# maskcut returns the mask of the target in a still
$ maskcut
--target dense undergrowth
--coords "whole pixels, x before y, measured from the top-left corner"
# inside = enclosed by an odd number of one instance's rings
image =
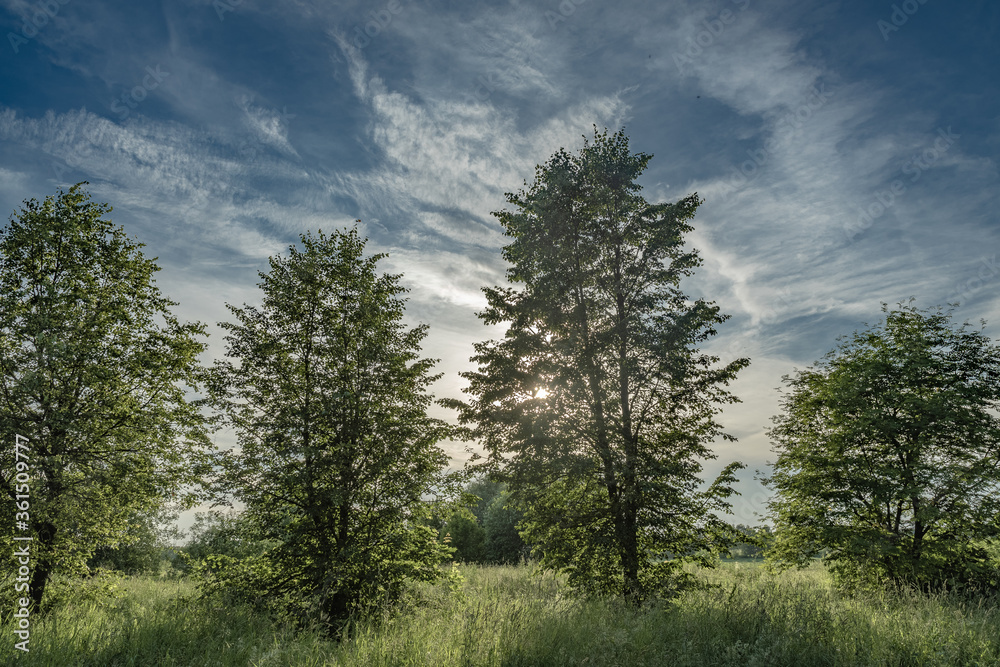
[[[947,593],[929,594],[900,590],[849,598],[837,592],[822,566],[772,576],[754,563],[725,563],[717,570],[698,571],[699,579],[714,586],[686,592],[674,604],[633,609],[611,601],[581,601],[568,597],[562,581],[550,574],[539,575],[524,567],[461,567],[463,581],[416,587],[402,610],[386,611],[381,617],[349,626],[350,637],[332,643],[309,631],[296,633],[250,607],[198,600],[196,589],[188,579],[126,578],[115,600],[66,602],[53,615],[32,624],[29,654],[14,649],[16,638],[8,624],[0,628],[0,664],[47,665],[141,666],[168,665],[276,666],[299,665],[461,666],[658,665],[806,666],[817,665],[1000,665],[1000,610],[997,599],[970,599]]]

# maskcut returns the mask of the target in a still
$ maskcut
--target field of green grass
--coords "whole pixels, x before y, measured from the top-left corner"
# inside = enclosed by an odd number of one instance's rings
[[[405,610],[353,628],[351,639],[336,644],[309,632],[297,634],[274,624],[252,608],[199,602],[191,581],[137,577],[126,580],[116,601],[69,603],[31,627],[30,653],[14,650],[15,637],[9,624],[0,628],[0,665],[137,665],[289,666],[294,665],[466,666],[653,665],[773,666],[852,665],[1000,665],[1000,600],[969,601],[952,596],[898,592],[853,599],[838,595],[821,566],[771,576],[755,563],[728,562],[716,570],[699,571],[699,578],[718,586],[688,592],[671,605],[635,610],[610,602],[573,600],[556,576],[534,574],[526,567],[462,567],[462,586],[446,583],[418,588]]]

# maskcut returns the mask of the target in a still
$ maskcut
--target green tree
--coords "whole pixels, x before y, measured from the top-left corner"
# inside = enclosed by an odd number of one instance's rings
[[[739,541],[730,551],[730,556],[736,558],[763,558],[773,538],[772,529],[766,525],[750,526],[738,523],[735,528],[740,535]]]
[[[398,275],[378,275],[375,264],[386,255],[363,256],[365,241],[354,231],[301,236],[302,250],[291,245],[288,257],[271,257],[269,273],[261,273],[262,306],[229,307],[237,322],[225,323],[228,359],[217,362],[212,394],[236,431],[238,448],[230,453],[223,489],[246,506],[244,517],[255,532],[252,538],[274,540],[279,544],[254,561],[226,572],[214,569],[216,586],[269,600],[297,614],[316,608],[334,629],[342,619],[373,604],[398,597],[406,579],[432,580],[439,576],[438,565],[448,552],[426,520],[436,507],[421,497],[436,490],[448,458],[436,443],[450,434],[450,426],[425,414],[432,399],[426,388],[440,376],[428,374],[435,360],[418,358],[419,344],[426,334],[427,325],[406,329]]]
[[[951,313],[924,311],[903,303],[894,311],[883,305],[885,321],[849,336],[815,366],[783,378],[789,387],[770,433],[777,459],[767,484],[775,491],[769,510],[777,531],[771,554],[773,562],[801,564],[824,549],[830,549],[825,557],[841,584],[852,585],[890,579],[926,584],[957,583],[996,584],[997,575],[984,543],[1000,532],[1000,424],[996,411],[1000,404],[1000,349],[981,332],[950,324]]]
[[[449,544],[455,551],[452,557],[456,562],[477,563],[483,562],[485,558],[485,546],[486,532],[468,508],[461,508],[455,512],[441,530],[442,538],[447,536]]]
[[[216,510],[197,514],[189,534],[187,542],[180,552],[187,556],[181,558],[179,565],[185,571],[189,570],[192,563],[196,564],[210,556],[224,556],[239,560],[259,556],[279,543],[272,541],[255,541],[243,514],[231,511],[225,512]]]
[[[88,560],[89,569],[104,568],[130,574],[139,574],[158,573],[164,560],[168,559],[172,549],[171,540],[179,538],[181,533],[174,524],[178,516],[177,512],[165,506],[151,511],[137,511],[130,517],[125,535],[115,546],[98,546]]]
[[[205,348],[201,323],[180,323],[170,312],[175,303],[162,295],[153,280],[158,266],[139,251],[144,245],[130,241],[121,228],[102,218],[112,207],[91,202],[81,183],[42,201],[28,200],[0,235],[0,433],[4,433],[0,457],[0,486],[10,499],[0,509],[5,533],[13,526],[14,501],[22,485],[15,478],[15,434],[28,438],[26,492],[31,536],[30,600],[40,613],[52,573],[81,574],[97,545],[113,547],[129,542],[129,521],[138,513],[155,511],[183,485],[197,482],[205,471],[203,455],[211,446],[199,408],[185,396],[199,387],[198,356]]]
[[[493,499],[484,513],[483,524],[485,535],[484,553],[486,561],[503,564],[516,564],[528,555],[528,550],[517,528],[518,524],[524,517],[523,512],[514,507],[511,501],[509,492],[503,491]]]
[[[712,303],[686,298],[678,283],[701,263],[696,251],[685,249],[684,236],[700,201],[695,194],[676,203],[647,204],[636,181],[652,156],[630,153],[625,133],[597,133],[575,157],[562,149],[537,170],[533,185],[506,198],[515,210],[495,213],[511,241],[503,250],[512,286],[484,289],[489,305],[479,316],[488,325],[508,323],[505,339],[476,344],[478,371],[465,373],[472,402],[450,401],[488,452],[488,463],[526,510],[524,526],[528,541],[540,546],[543,564],[566,571],[573,586],[623,596],[637,602],[656,589],[666,595],[681,574],[680,559],[664,559],[670,554],[709,561],[702,552],[733,532],[712,510],[726,511],[737,464],[731,464],[707,491],[698,493],[700,459],[714,457],[707,444],[723,434],[714,417],[720,404],[738,400],[723,388],[749,360],[740,359],[716,368],[717,359],[696,349],[726,319]]]
[[[484,525],[485,516],[487,509],[496,497],[505,490],[505,484],[485,478],[474,479],[466,485],[465,491],[479,499],[470,508],[480,525]]]

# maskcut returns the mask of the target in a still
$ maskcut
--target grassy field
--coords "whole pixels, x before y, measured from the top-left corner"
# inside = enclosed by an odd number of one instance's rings
[[[670,665],[765,666],[858,665],[1000,665],[1000,600],[970,602],[945,595],[923,595],[901,592],[859,599],[841,598],[821,567],[773,576],[750,563],[724,563],[719,569],[698,574],[718,587],[688,592],[673,605],[636,610],[605,602],[580,602],[567,597],[560,581],[551,575],[532,575],[528,568],[468,566],[460,569],[465,579],[461,587],[444,584],[419,588],[411,607],[379,624],[357,625],[350,640],[339,644],[321,640],[315,633],[295,634],[275,625],[251,608],[220,606],[194,601],[195,591],[189,580],[126,579],[121,597],[114,602],[69,604],[32,627],[29,654],[15,650],[11,626],[0,628],[0,665],[189,665],[258,666],[319,665],[449,666]]]

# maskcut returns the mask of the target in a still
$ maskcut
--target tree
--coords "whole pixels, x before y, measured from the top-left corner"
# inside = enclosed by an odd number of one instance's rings
[[[178,513],[165,505],[152,511],[137,511],[129,518],[125,538],[120,540],[115,546],[97,546],[87,563],[89,569],[103,568],[131,574],[155,574],[160,572],[161,564],[172,550],[170,540],[181,537],[181,533],[174,524],[178,517]]]
[[[752,526],[737,524],[734,529],[741,535],[740,541],[730,550],[730,557],[737,558],[762,558],[773,539],[773,534],[770,526],[764,525]]]
[[[504,340],[479,343],[475,346],[478,371],[465,373],[471,402],[452,401],[463,424],[476,424],[467,435],[480,440],[488,453],[487,465],[506,482],[519,505],[526,507],[525,536],[541,549],[543,564],[568,572],[570,582],[578,588],[622,595],[636,603],[659,587],[666,594],[680,572],[680,559],[664,559],[669,555],[692,558],[731,531],[711,511],[726,511],[737,464],[731,464],[708,490],[698,494],[700,459],[714,457],[706,444],[723,433],[714,418],[720,404],[738,400],[723,388],[749,360],[740,358],[718,369],[718,358],[698,352],[697,345],[716,333],[714,327],[726,319],[712,303],[685,297],[678,282],[701,263],[696,251],[685,249],[683,237],[700,202],[696,194],[675,203],[647,204],[635,182],[652,156],[630,153],[625,133],[597,133],[594,138],[574,157],[562,149],[537,170],[534,185],[506,197],[515,210],[495,212],[511,242],[503,250],[509,282],[521,286],[486,288],[487,308],[478,315],[489,325],[508,323]]]
[[[484,553],[486,561],[503,564],[516,564],[529,554],[525,544],[518,531],[517,526],[524,516],[522,512],[512,505],[509,492],[503,490],[489,505],[484,513],[483,524],[485,535]]]
[[[483,562],[485,557],[485,545],[486,533],[475,517],[468,508],[461,508],[454,513],[440,532],[442,537],[447,536],[449,544],[455,551],[452,557],[456,562],[476,563]]]
[[[231,451],[222,489],[246,505],[244,516],[255,538],[279,543],[254,561],[218,573],[217,586],[273,602],[299,615],[315,604],[332,631],[347,616],[399,595],[406,579],[434,580],[447,549],[423,519],[435,508],[421,497],[433,492],[448,458],[436,443],[450,434],[450,426],[425,414],[431,400],[426,387],[440,376],[428,374],[435,361],[418,358],[419,346],[428,326],[404,327],[404,301],[398,275],[377,275],[376,264],[385,254],[364,257],[364,242],[356,231],[301,235],[302,249],[291,246],[287,257],[271,257],[269,273],[261,273],[262,306],[229,307],[237,322],[225,323],[228,359],[217,362],[211,392],[237,434],[238,449]]]
[[[885,321],[849,336],[815,366],[783,378],[789,388],[770,434],[777,456],[771,476],[764,481],[776,491],[769,508],[778,536],[771,555],[773,562],[802,564],[823,549],[829,549],[825,559],[844,586],[889,579],[927,585],[954,583],[997,584],[997,574],[983,543],[1000,533],[1000,424],[996,412],[1000,399],[1000,350],[981,332],[950,324],[951,313],[924,311],[902,303],[894,311],[883,305]]]
[[[187,400],[186,391],[198,391],[200,376],[197,356],[205,349],[203,324],[179,322],[170,312],[178,304],[162,296],[153,279],[158,266],[139,251],[144,244],[131,242],[121,228],[102,218],[112,207],[91,202],[81,183],[42,201],[28,200],[0,235],[0,427],[4,440],[0,453],[0,485],[10,501],[2,504],[3,526],[14,526],[14,499],[25,494],[30,535],[30,601],[42,613],[46,587],[53,573],[82,573],[96,545],[115,546],[129,542],[128,523],[136,512],[153,512],[184,485],[197,482],[204,471],[204,453],[211,447],[197,402]],[[15,434],[27,437],[27,484],[15,479]]]
[[[483,526],[487,509],[496,497],[505,491],[505,486],[501,483],[485,478],[474,479],[467,484],[465,488],[466,492],[476,497],[477,501],[470,508],[479,523]]]
[[[208,556],[219,555],[225,556],[238,560],[259,556],[269,549],[278,545],[273,541],[256,541],[248,537],[253,531],[248,529],[246,518],[243,514],[236,512],[221,512],[217,510],[197,514],[186,544],[181,551],[185,556],[180,557],[177,564],[183,571],[189,571],[191,565],[205,560]]]

